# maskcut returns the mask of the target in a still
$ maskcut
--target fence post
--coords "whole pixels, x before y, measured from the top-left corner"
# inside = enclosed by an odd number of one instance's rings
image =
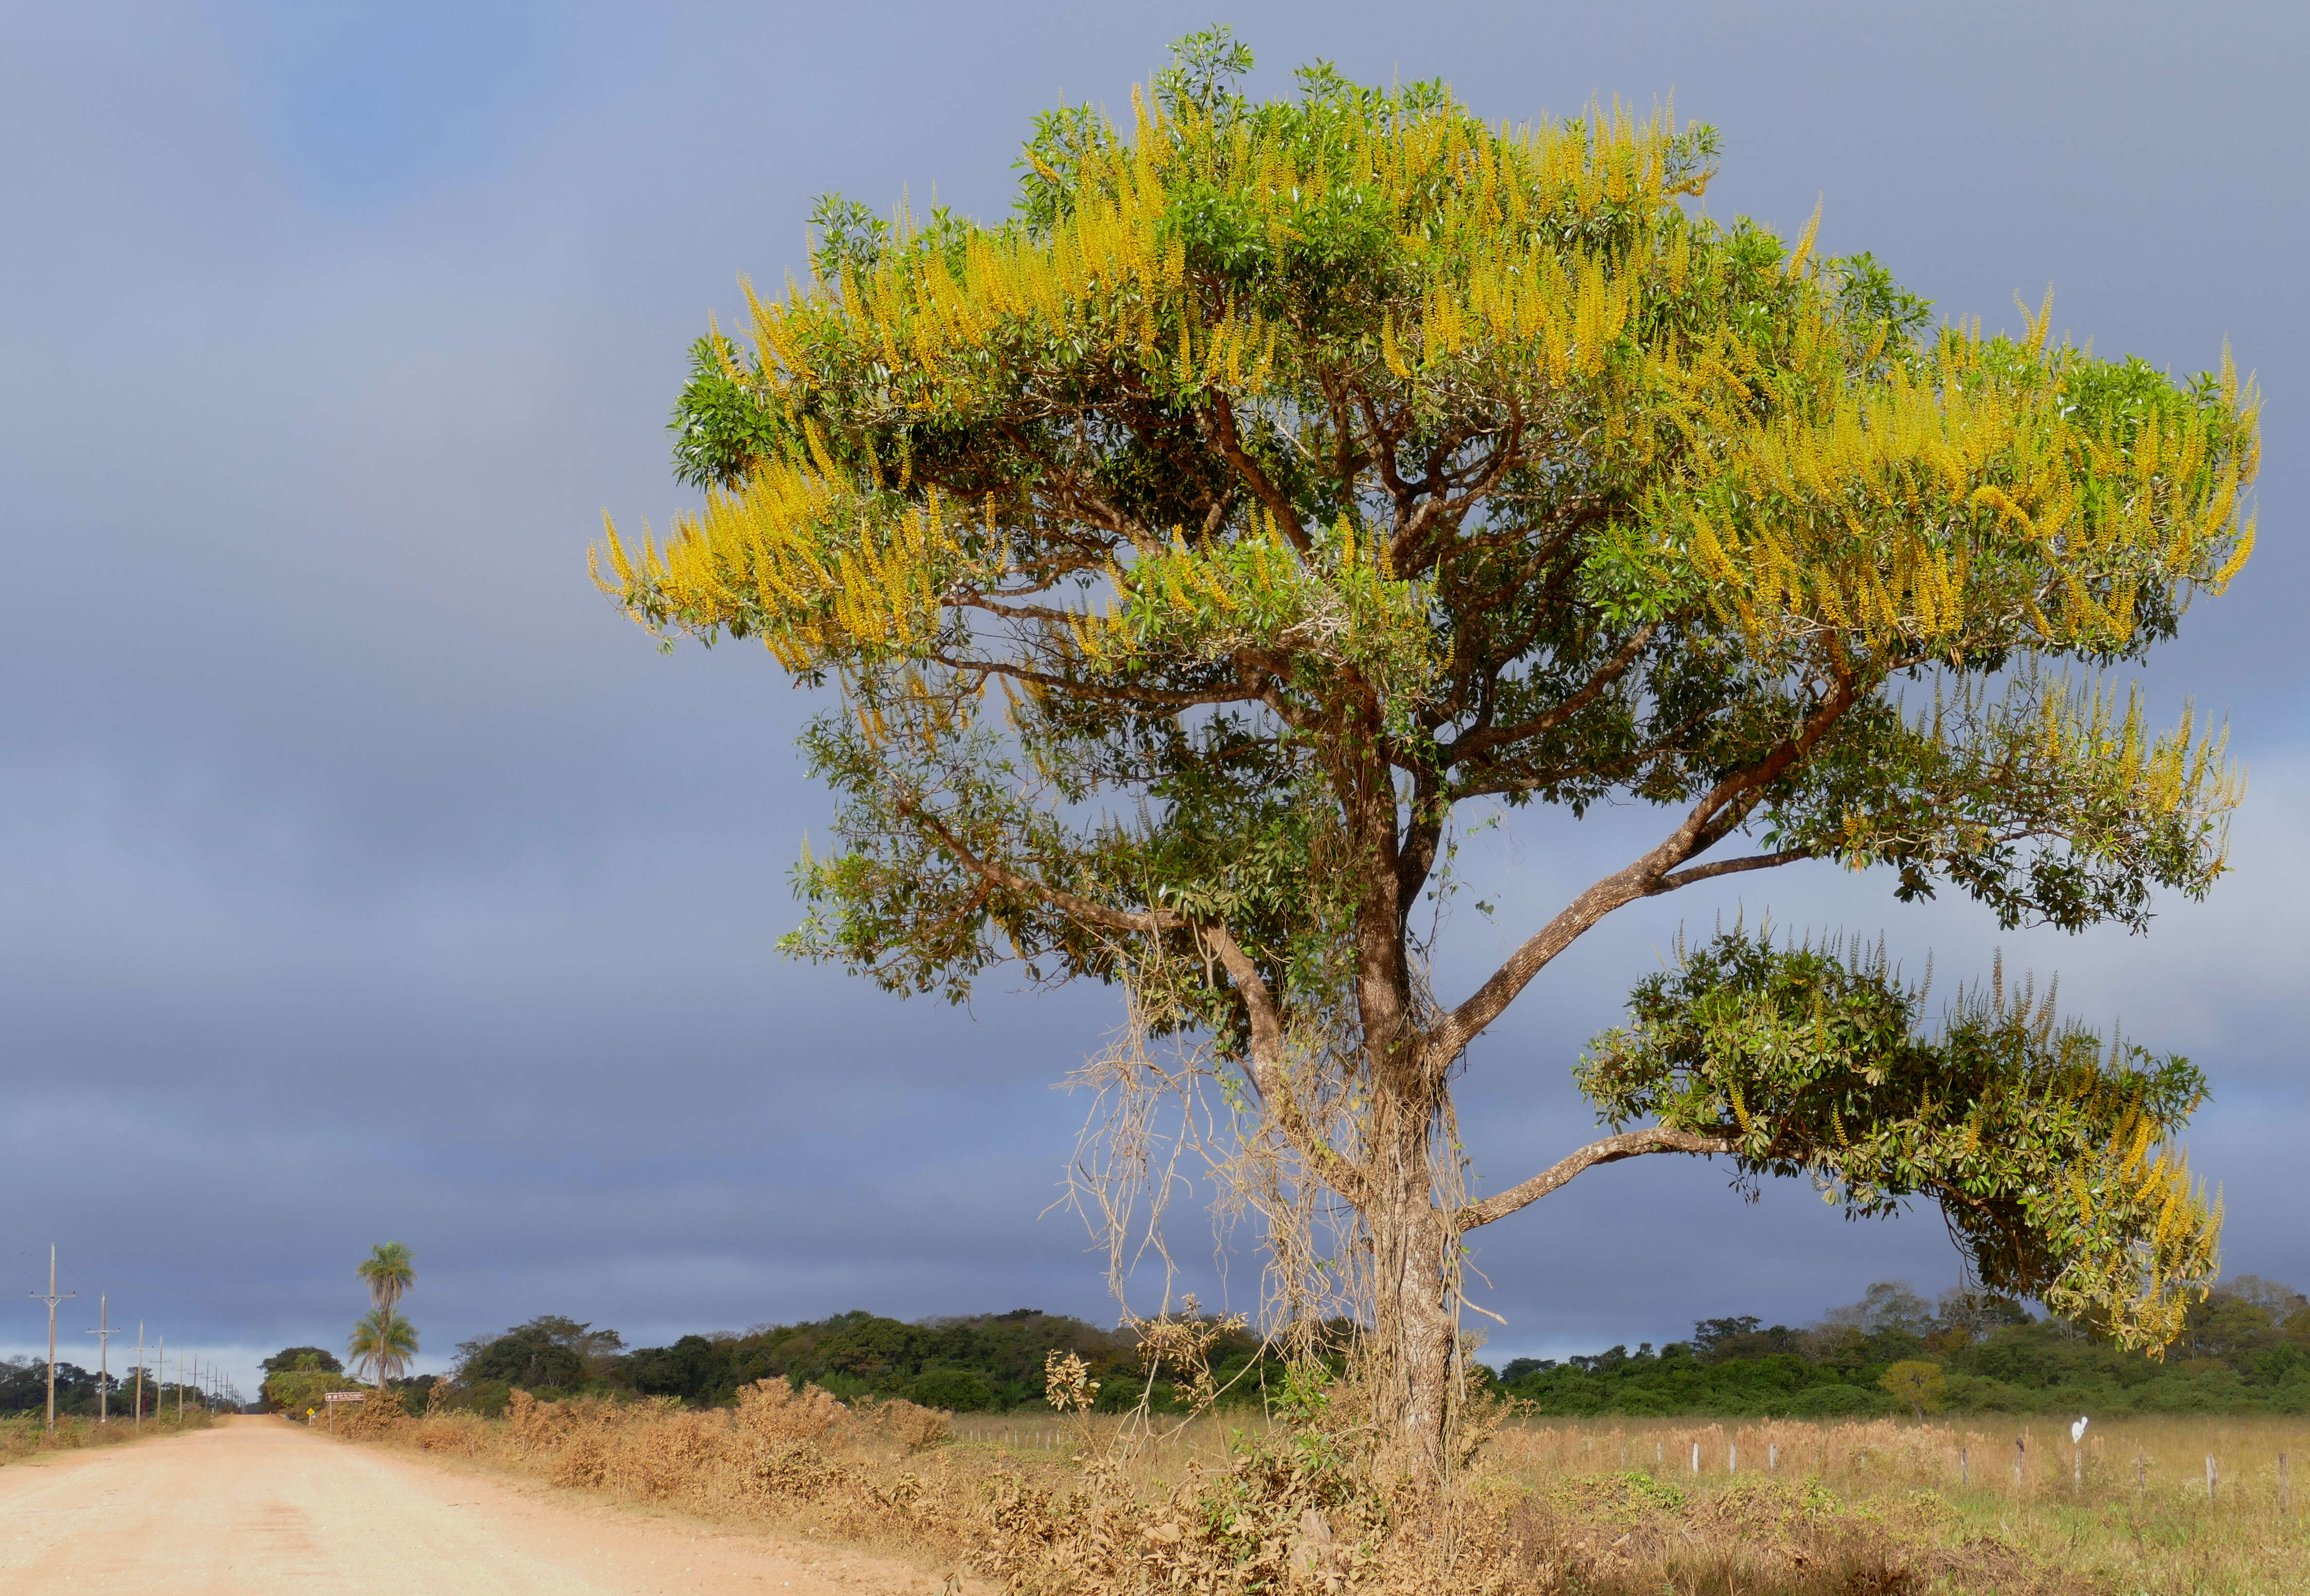
[[[1778,1450],[1776,1443],[1768,1444],[1768,1473],[1777,1474],[1777,1455]]]
[[[1728,1460],[1727,1471],[1728,1477],[1737,1474],[1737,1444],[1728,1444]]]
[[[1960,1446],[1960,1488],[1969,1488],[1969,1447]]]
[[[2290,1514],[2290,1487],[2287,1453],[2280,1452],[2278,1456],[2279,1492],[2279,1511],[2281,1517]]]
[[[2017,1436],[2015,1446],[2016,1450],[2013,1469],[2015,1487],[2017,1493],[2022,1488],[2024,1482],[2024,1461],[2026,1451],[2026,1443],[2024,1438]]]
[[[2213,1454],[2207,1454],[2205,1461],[2205,1477],[2207,1499],[2210,1505],[2215,1500],[2218,1483],[2218,1463]]]
[[[1700,1444],[1697,1441],[1692,1444],[1691,1452],[1691,1472],[1696,1476],[1699,1473],[1700,1466]]]

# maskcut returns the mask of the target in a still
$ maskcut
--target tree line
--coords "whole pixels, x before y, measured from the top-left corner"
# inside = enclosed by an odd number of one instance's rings
[[[2292,1288],[2248,1275],[2222,1283],[2191,1308],[2180,1335],[2160,1360],[2005,1297],[1952,1289],[1930,1301],[1905,1283],[1883,1282],[1806,1326],[1767,1325],[1751,1314],[1701,1319],[1688,1340],[1555,1359],[1523,1358],[1471,1366],[1476,1381],[1539,1416],[1676,1415],[1868,1416],[1911,1411],[2310,1412],[2310,1302]],[[769,1377],[820,1386],[849,1401],[902,1399],[963,1413],[1042,1410],[1046,1357],[1072,1352],[1089,1366],[1099,1411],[1122,1411],[1146,1397],[1158,1411],[1177,1411],[1186,1404],[1159,1370],[1150,1383],[1136,1331],[1024,1307],[1003,1314],[946,1316],[909,1323],[861,1310],[736,1333],[688,1334],[663,1346],[628,1348],[619,1331],[551,1314],[460,1344],[446,1392],[435,1393],[432,1375],[391,1381],[414,1412],[435,1401],[494,1416],[518,1389],[547,1400],[672,1398],[690,1407],[728,1406],[741,1387]],[[1215,1322],[1211,1366],[1226,1406],[1255,1406],[1282,1383],[1283,1360],[1254,1333]],[[293,1394],[349,1383],[330,1353],[304,1346],[265,1360],[267,1396],[279,1407]],[[82,1396],[60,1368],[60,1408]]]
[[[56,1365],[56,1412],[61,1417],[96,1417],[101,1408],[116,1418],[133,1416],[132,1399],[136,1382],[135,1369],[108,1375],[62,1361]],[[0,1417],[42,1413],[46,1409],[48,1361],[36,1357],[0,1357]],[[157,1369],[146,1368],[143,1383],[145,1412],[173,1411],[180,1397],[176,1383],[162,1383]],[[186,1407],[209,1407],[209,1393],[189,1383],[181,1388]],[[230,1401],[220,1399],[219,1406],[228,1411],[239,1401],[236,1397]]]
[[[1808,1327],[1765,1326],[1753,1315],[1699,1320],[1689,1340],[1554,1360],[1515,1358],[1499,1371],[1499,1389],[1544,1415],[1871,1416],[1910,1412],[2310,1412],[2310,1302],[2296,1289],[2247,1274],[2220,1284],[2189,1308],[2179,1335],[2160,1357],[2129,1349],[2062,1316],[2037,1317],[2013,1298],[1950,1290],[1932,1304],[1901,1282],[1874,1284],[1860,1302],[1833,1310]]]

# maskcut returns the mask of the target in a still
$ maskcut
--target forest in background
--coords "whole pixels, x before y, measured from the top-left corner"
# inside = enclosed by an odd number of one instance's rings
[[[1913,1412],[2310,1413],[2310,1301],[2292,1288],[2244,1275],[2214,1288],[2161,1360],[2126,1351],[2063,1319],[2036,1315],[2018,1301],[1952,1290],[1930,1302],[1905,1283],[1884,1282],[1807,1326],[1765,1325],[1750,1315],[1701,1320],[1689,1340],[1553,1360],[1521,1358],[1478,1367],[1480,1379],[1538,1416],[1871,1417]],[[908,1323],[859,1310],[813,1322],[682,1337],[667,1346],[628,1349],[618,1332],[552,1314],[461,1344],[445,1398],[455,1407],[496,1414],[517,1388],[549,1400],[583,1394],[670,1398],[698,1407],[728,1405],[741,1387],[769,1377],[816,1385],[848,1401],[897,1398],[963,1413],[1041,1410],[1045,1357],[1055,1351],[1082,1357],[1099,1384],[1098,1409],[1115,1412],[1135,1405],[1148,1384],[1135,1333],[1031,1309]],[[1257,1405],[1282,1371],[1251,1333],[1225,1331],[1213,1352],[1213,1368],[1231,1404]],[[315,1362],[317,1349],[291,1349],[267,1362],[268,1375]],[[429,1375],[396,1383],[414,1411],[434,1397]],[[1178,1410],[1182,1401],[1159,1372],[1151,1397],[1158,1410]],[[0,1412],[21,1401],[22,1370],[0,1381]]]

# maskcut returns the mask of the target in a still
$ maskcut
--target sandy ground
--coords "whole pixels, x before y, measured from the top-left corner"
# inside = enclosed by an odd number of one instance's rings
[[[230,1418],[212,1431],[28,1461],[0,1469],[0,1592],[74,1591],[175,1596],[332,1596],[338,1592],[402,1596],[638,1596],[642,1592],[812,1596],[935,1592],[939,1581],[907,1565],[631,1508],[375,1448],[342,1444],[276,1418]]]

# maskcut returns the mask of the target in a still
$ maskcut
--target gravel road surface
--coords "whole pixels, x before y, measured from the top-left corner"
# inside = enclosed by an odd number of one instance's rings
[[[769,1596],[916,1596],[937,1591],[938,1582],[912,1566],[736,1529],[699,1523],[373,1447],[341,1444],[276,1418],[240,1417],[205,1432],[41,1458],[0,1468],[0,1591],[167,1596],[638,1596],[642,1593]]]

